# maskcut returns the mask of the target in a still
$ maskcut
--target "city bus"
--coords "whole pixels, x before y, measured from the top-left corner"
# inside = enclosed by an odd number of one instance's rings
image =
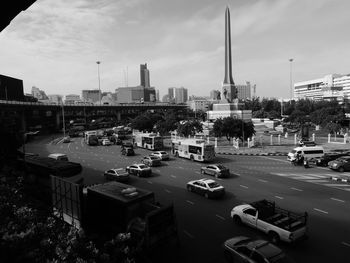
[[[154,133],[137,133],[133,135],[133,143],[138,147],[139,147],[151,150],[161,150],[163,147],[163,138],[160,136]]]
[[[172,142],[172,153],[177,157],[181,157],[189,159],[192,161],[198,161],[203,162],[212,161],[215,157],[215,150],[214,145],[208,144],[205,140],[201,139],[173,139]]]

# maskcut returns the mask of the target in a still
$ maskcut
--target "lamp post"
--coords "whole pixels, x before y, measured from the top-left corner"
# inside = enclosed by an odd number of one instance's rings
[[[292,58],[289,59],[290,65],[290,98],[293,99],[293,95],[292,80],[292,63],[294,59]]]
[[[63,131],[64,139],[66,137],[65,132],[65,122],[64,109],[63,100],[61,106],[62,104],[62,115],[63,127]]]
[[[100,73],[99,66],[101,62],[99,61],[96,62],[98,66],[98,77],[99,91],[99,97],[100,107],[101,105],[101,96],[100,81]]]

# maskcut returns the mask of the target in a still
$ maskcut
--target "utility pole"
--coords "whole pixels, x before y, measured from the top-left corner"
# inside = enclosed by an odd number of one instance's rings
[[[99,61],[96,62],[98,66],[98,77],[99,91],[99,97],[100,107],[101,105],[101,96],[100,81],[100,73],[99,66],[101,62]]]
[[[63,100],[62,102],[62,115],[63,127],[63,131],[64,139],[66,137],[65,132],[65,120],[64,111]]]
[[[290,65],[290,98],[293,99],[293,94],[292,79],[292,63],[294,59],[292,58],[289,59]]]

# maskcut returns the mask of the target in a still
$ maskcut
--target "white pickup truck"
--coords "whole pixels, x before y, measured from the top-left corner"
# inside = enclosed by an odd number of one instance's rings
[[[307,233],[307,212],[301,214],[289,211],[276,206],[275,202],[269,201],[264,199],[264,200],[257,201],[250,204],[245,204],[234,207],[231,211],[231,217],[236,224],[243,223],[265,232],[273,243],[278,243],[280,240],[291,243],[297,240],[305,238]]]

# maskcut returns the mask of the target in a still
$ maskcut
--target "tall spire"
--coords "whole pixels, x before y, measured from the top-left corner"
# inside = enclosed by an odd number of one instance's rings
[[[232,71],[231,52],[231,40],[230,21],[230,12],[228,6],[226,7],[225,16],[225,73],[224,84],[234,84],[234,82],[232,76]]]

